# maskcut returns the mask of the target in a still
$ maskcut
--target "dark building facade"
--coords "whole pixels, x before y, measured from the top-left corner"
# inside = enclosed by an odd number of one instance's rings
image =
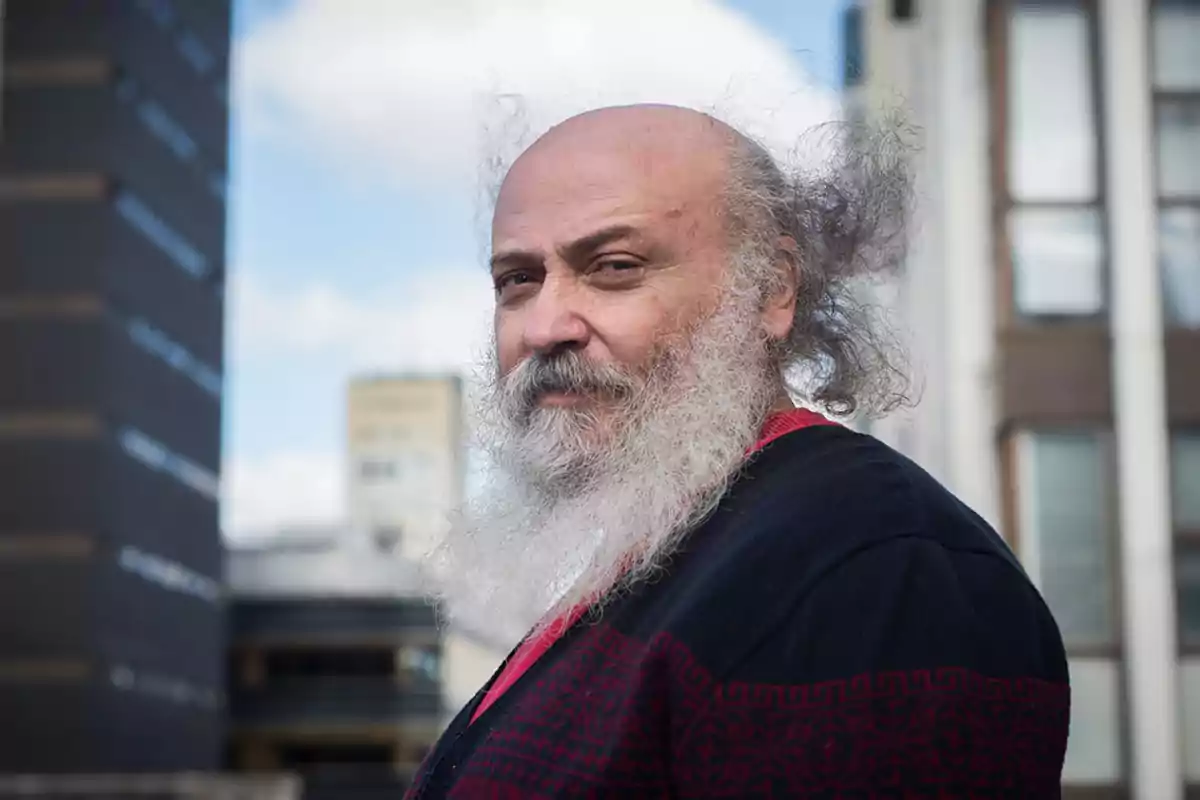
[[[230,0],[7,0],[4,7],[0,141],[0,772],[104,772],[206,770],[220,766],[224,731],[224,624],[218,506],[223,324],[225,196]]]
[[[414,773],[443,726],[442,645],[434,607],[415,589],[417,572],[410,564],[367,543],[333,541],[280,542],[258,547],[241,546],[230,550],[227,576],[230,587],[230,768],[243,773],[297,773],[303,781],[305,800],[391,800],[402,796]]]

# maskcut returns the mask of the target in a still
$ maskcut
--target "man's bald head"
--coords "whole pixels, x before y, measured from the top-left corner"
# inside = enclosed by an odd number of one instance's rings
[[[671,149],[690,148],[691,155],[703,155],[706,151],[728,145],[743,137],[736,129],[708,114],[687,108],[665,104],[637,104],[594,109],[574,116],[553,127],[534,142],[523,155],[536,154],[540,149],[564,142],[575,142],[597,146],[618,139],[641,144],[664,143]]]
[[[512,165],[502,186],[526,180],[529,172],[561,158],[570,162],[578,159],[629,158],[639,162],[647,169],[658,171],[675,169],[687,173],[699,172],[709,178],[727,175],[730,149],[742,136],[735,129],[704,113],[676,106],[645,104],[597,109],[570,118],[549,130],[524,151]]]
[[[710,210],[718,210],[718,200],[727,193],[737,158],[758,146],[731,126],[707,114],[687,108],[662,104],[642,104],[595,109],[567,119],[541,136],[514,161],[499,188],[496,211],[501,211],[505,202],[524,195],[529,186],[553,182],[566,174],[586,181],[587,175],[613,168],[628,172],[626,180],[656,184],[661,193],[671,192],[679,209],[700,202]]]

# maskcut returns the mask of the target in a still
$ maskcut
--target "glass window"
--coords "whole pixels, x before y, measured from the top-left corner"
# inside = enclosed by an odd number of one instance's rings
[[[175,12],[171,0],[139,0],[138,5],[141,9],[148,13],[157,25],[164,28],[170,27],[174,23],[175,17]]]
[[[1186,648],[1200,648],[1200,544],[1193,542],[1179,542],[1176,547],[1175,564],[1177,612],[1179,623],[1180,644]]]
[[[1200,329],[1200,207],[1172,207],[1159,210],[1159,256],[1164,288],[1163,292],[1164,314],[1168,324]]]
[[[222,200],[226,200],[227,187],[227,179],[224,173],[215,172],[208,175],[208,185],[211,192],[214,196]]]
[[[202,75],[208,73],[213,67],[216,62],[216,58],[209,49],[192,32],[185,32],[180,38],[177,44],[181,54],[196,72]]]
[[[210,603],[217,603],[221,599],[222,593],[221,585],[216,581],[193,570],[175,561],[127,545],[122,547],[118,554],[117,563],[123,569],[168,590],[190,595]]]
[[[1089,17],[1077,3],[1056,3],[1052,5],[1017,5],[1010,19],[1008,101],[1009,190],[1015,201],[1059,200],[1092,201],[1098,196],[1096,130],[1093,91]]]
[[[125,451],[147,466],[156,469],[163,469],[169,458],[169,452],[162,445],[138,431],[131,429],[124,429],[119,436],[120,442]]]
[[[183,127],[172,118],[161,105],[148,99],[138,104],[137,113],[139,118],[149,131],[167,146],[180,160],[189,161],[195,158],[198,152],[198,147]]]
[[[143,319],[135,318],[127,321],[127,329],[132,340],[144,350],[158,357],[168,364],[188,377],[209,394],[219,399],[222,392],[222,384],[220,375],[158,329]]]
[[[842,20],[843,76],[843,86],[847,89],[861,85],[864,70],[863,55],[863,12],[861,7],[857,5],[851,5],[843,11]]]
[[[1200,26],[1200,3],[1195,0],[1156,0],[1153,17],[1154,77],[1155,84],[1158,89],[1170,91],[1200,90]]]
[[[1066,644],[1070,646],[1105,646],[1115,643],[1114,592],[1106,467],[1103,444],[1098,436],[1088,433],[1059,433],[1039,432],[1026,436],[1021,452],[1019,496],[1022,520],[1020,533],[1022,556],[1059,625]]]
[[[1159,196],[1166,198],[1192,197],[1200,199],[1200,96],[1193,98],[1159,98],[1156,103],[1158,183]]]
[[[138,197],[127,191],[122,191],[117,194],[114,202],[119,215],[170,258],[182,269],[194,277],[203,277],[210,271],[207,258],[158,216]]]
[[[1186,433],[1178,433],[1172,436],[1171,451],[1171,466],[1173,522],[1176,530],[1200,534],[1200,430]]]
[[[175,453],[159,442],[138,430],[126,426],[119,433],[118,440],[125,451],[146,466],[171,476],[204,497],[214,501],[218,498],[220,489],[218,476],[209,470]]]
[[[1026,316],[1066,316],[1093,315],[1102,311],[1105,303],[1103,276],[1104,251],[1100,212],[1094,208],[1017,208],[1012,213],[1010,219],[1015,302],[1019,313]]]
[[[219,479],[214,473],[180,456],[175,456],[169,468],[169,473],[178,480],[204,497],[215,500],[219,497],[220,489]]]

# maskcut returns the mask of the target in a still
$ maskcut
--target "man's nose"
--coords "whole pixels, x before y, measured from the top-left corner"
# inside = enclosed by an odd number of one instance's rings
[[[525,345],[530,351],[542,353],[566,349],[580,349],[586,345],[589,334],[589,329],[578,307],[580,299],[577,288],[571,285],[569,280],[558,277],[553,277],[546,280],[529,306],[524,328]]]

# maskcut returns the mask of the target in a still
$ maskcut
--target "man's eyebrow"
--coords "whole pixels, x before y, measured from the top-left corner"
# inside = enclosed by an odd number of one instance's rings
[[[601,229],[595,232],[588,234],[558,248],[558,253],[566,262],[577,262],[589,253],[611,242],[638,235],[640,231],[636,226],[624,223],[619,223]],[[502,263],[511,262],[521,262],[540,265],[544,259],[540,252],[520,249],[507,249],[493,254],[489,263],[493,270]]]
[[[584,256],[601,247],[612,242],[635,236],[639,233],[639,229],[630,224],[618,223],[579,238],[559,248],[559,254],[565,261],[572,262],[581,260]]]

